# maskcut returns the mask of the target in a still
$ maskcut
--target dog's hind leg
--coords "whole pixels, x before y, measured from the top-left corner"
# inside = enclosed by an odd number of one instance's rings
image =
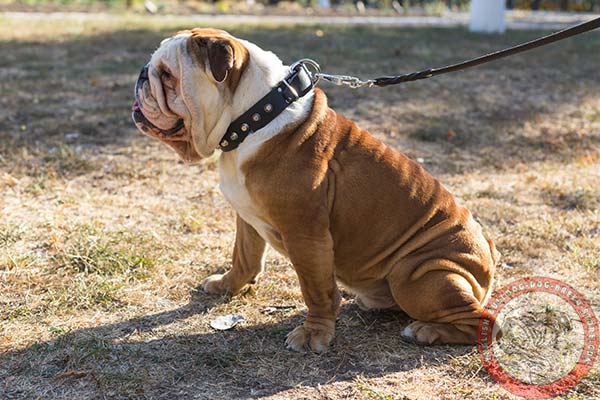
[[[471,283],[459,273],[442,269],[428,268],[430,270],[415,279],[405,279],[406,277],[394,281],[394,271],[388,278],[392,293],[399,306],[411,317],[417,320],[404,329],[403,336],[422,344],[477,344],[477,332],[480,318],[484,310]]]
[[[400,309],[390,291],[387,281],[383,281],[373,287],[357,289],[349,289],[356,293],[355,301],[358,307],[364,311],[377,310]]]

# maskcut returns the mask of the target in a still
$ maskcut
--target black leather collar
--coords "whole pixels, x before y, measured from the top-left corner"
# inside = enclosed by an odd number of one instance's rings
[[[263,128],[272,121],[292,103],[305,95],[314,87],[313,75],[301,61],[292,66],[289,74],[267,94],[249,109],[230,124],[225,134],[220,140],[219,147],[223,152],[231,151],[237,148],[245,139],[249,135]]]

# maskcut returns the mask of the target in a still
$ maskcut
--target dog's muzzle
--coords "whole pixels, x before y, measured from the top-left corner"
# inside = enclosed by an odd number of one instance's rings
[[[183,119],[179,119],[175,125],[175,126],[169,129],[162,129],[156,126],[144,116],[141,107],[142,103],[137,95],[143,88],[143,84],[150,80],[148,74],[149,65],[146,65],[141,71],[135,86],[135,101],[132,107],[132,117],[137,126],[139,126],[144,132],[153,131],[165,136],[173,136],[179,133],[184,127],[184,123]]]

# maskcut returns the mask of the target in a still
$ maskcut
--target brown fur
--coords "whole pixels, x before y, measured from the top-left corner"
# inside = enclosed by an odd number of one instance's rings
[[[475,343],[477,326],[482,310],[481,302],[490,290],[498,255],[491,242],[487,241],[468,210],[458,205],[450,193],[417,163],[389,147],[329,108],[324,94],[317,88],[312,113],[302,125],[277,135],[262,146],[256,155],[243,165],[247,188],[260,213],[258,217],[274,228],[266,238],[278,250],[289,257],[298,275],[308,312],[305,323],[290,334],[287,342],[294,348],[306,346],[322,352],[333,337],[335,320],[340,301],[336,279],[356,293],[359,305],[366,308],[399,307],[418,321],[410,325],[416,340],[425,343]],[[264,244],[253,229],[238,222],[238,237],[235,248],[234,266],[219,282],[221,289],[236,292],[253,280],[259,270],[257,255]],[[252,242],[245,241],[249,230]]]

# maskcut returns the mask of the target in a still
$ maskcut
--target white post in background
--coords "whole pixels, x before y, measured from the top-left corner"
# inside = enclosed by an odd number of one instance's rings
[[[471,3],[470,17],[469,30],[473,32],[502,33],[505,31],[505,12],[506,0],[472,0]]]

